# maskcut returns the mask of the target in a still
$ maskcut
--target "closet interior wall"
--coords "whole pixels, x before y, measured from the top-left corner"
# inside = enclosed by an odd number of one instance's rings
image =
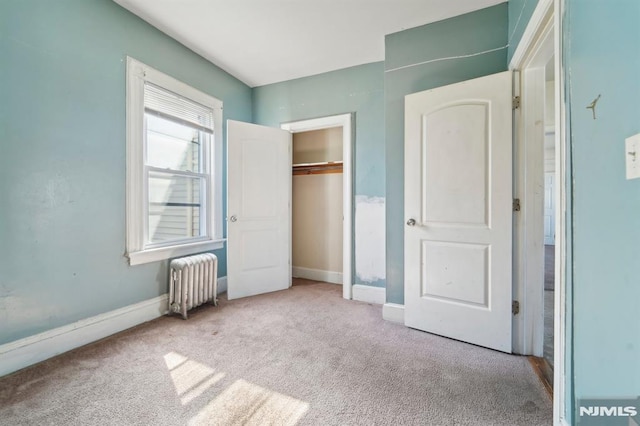
[[[342,284],[343,256],[342,244],[343,232],[343,220],[342,127],[293,133],[292,204],[292,276],[297,277],[330,282]]]

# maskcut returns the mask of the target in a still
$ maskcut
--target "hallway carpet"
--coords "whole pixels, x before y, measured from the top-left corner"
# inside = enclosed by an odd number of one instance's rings
[[[220,307],[206,306],[191,312],[188,321],[175,317],[163,317],[0,379],[0,423],[8,425],[283,425],[551,425],[553,406],[525,357],[509,355],[425,333],[381,320],[381,306],[343,300],[340,286],[300,280],[291,290],[231,301],[221,298]]]

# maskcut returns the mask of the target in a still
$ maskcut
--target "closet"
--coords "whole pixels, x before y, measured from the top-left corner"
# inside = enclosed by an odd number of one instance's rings
[[[343,166],[342,127],[332,128],[293,133],[292,150],[292,277],[342,284],[343,255]]]

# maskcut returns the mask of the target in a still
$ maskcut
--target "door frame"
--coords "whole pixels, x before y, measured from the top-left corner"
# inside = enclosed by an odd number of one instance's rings
[[[514,83],[514,94],[521,97],[521,107],[515,110],[514,119],[515,144],[514,149],[514,197],[521,200],[521,211],[514,216],[514,250],[515,254],[514,273],[516,286],[514,290],[515,299],[521,303],[521,314],[514,317],[514,330],[518,336],[515,340],[514,351],[521,354],[541,357],[542,353],[544,328],[541,324],[543,319],[543,290],[542,285],[544,274],[544,193],[541,189],[544,184],[544,152],[545,66],[553,56],[553,20],[546,19],[522,64],[514,73],[519,76]]]
[[[555,245],[555,197],[550,197],[553,199],[551,209],[551,214],[550,216],[552,221],[550,227],[554,234],[550,236],[550,241],[549,245]],[[555,170],[551,171],[544,171],[545,179],[545,202],[546,204],[546,198],[547,178],[551,177],[552,196],[555,196]],[[547,244],[547,235],[545,235],[545,247]],[[555,147],[554,149],[554,169],[555,167]],[[547,210],[545,205],[545,212]],[[546,218],[546,212],[545,215]]]
[[[353,152],[352,113],[344,114],[304,120],[282,123],[281,128],[290,132],[295,133],[339,127],[343,129],[342,145],[343,153],[343,272],[343,298],[348,299],[352,298],[353,235]]]
[[[554,189],[556,229],[554,322],[554,376],[553,413],[554,425],[568,425],[566,418],[566,382],[567,333],[566,280],[569,231],[567,227],[567,196],[570,183],[567,178],[568,162],[568,148],[565,135],[564,72],[562,61],[562,21],[564,0],[539,0],[509,66],[520,78],[514,82],[514,95],[521,95],[521,107],[514,113],[514,129],[515,145],[514,184],[515,198],[520,198],[524,207],[514,222],[514,295],[518,296],[521,303],[521,314],[514,316],[514,352],[529,355],[542,343],[541,338],[544,334],[543,301],[543,285],[532,278],[541,260],[529,257],[544,243],[544,236],[538,223],[531,224],[526,222],[527,218],[536,222],[539,215],[532,212],[533,187],[527,184],[527,179],[533,178],[531,173],[538,165],[543,176],[543,150],[531,149],[532,141],[544,145],[544,126],[536,125],[536,120],[544,120],[544,95],[544,78],[540,79],[542,67],[550,57],[554,56],[555,85],[554,89],[555,115],[555,162],[556,184]]]

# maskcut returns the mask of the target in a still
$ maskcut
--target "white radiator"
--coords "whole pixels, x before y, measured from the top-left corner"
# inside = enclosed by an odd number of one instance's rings
[[[212,302],[212,304],[217,306],[217,258],[214,254],[208,253],[173,259],[170,264],[169,313],[180,313],[184,319],[187,319],[187,311],[206,302]]]

